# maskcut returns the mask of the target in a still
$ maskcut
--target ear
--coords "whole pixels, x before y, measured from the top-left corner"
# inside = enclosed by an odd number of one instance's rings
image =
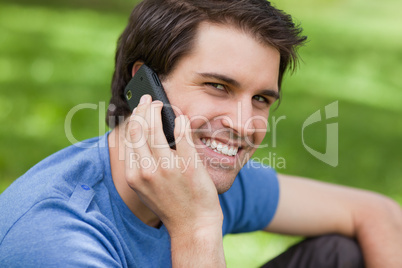
[[[132,69],[132,78],[138,70],[144,63],[145,62],[140,61],[136,61],[133,66]]]

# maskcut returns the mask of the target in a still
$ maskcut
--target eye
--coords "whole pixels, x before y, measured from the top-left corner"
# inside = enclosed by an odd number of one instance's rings
[[[205,84],[213,87],[219,90],[226,90],[225,86],[221,84],[217,83],[207,83]]]
[[[264,103],[270,104],[270,101],[266,98],[260,95],[255,95],[257,96],[253,96],[253,99],[259,102]]]

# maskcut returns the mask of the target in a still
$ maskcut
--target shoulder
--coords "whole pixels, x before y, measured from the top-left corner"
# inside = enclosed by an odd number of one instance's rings
[[[104,162],[108,159],[108,151],[107,144],[102,143],[102,137],[91,139],[64,149],[45,159],[36,165],[20,178],[0,196],[0,266],[7,264],[21,266],[27,265],[24,260],[37,267],[51,266],[76,267],[86,266],[103,267],[121,267],[120,259],[115,250],[120,247],[121,239],[116,228],[104,212],[105,208],[99,202],[102,195],[102,202],[107,203],[108,194],[106,187],[102,186],[107,166]]]
[[[276,171],[271,167],[255,161],[250,159],[243,167],[238,174],[234,183],[231,188],[228,192],[241,192],[245,193],[249,192],[253,192],[257,193],[266,191],[268,187],[272,190],[278,190],[279,185]]]
[[[254,160],[249,160],[243,167],[240,171],[238,176],[244,178],[242,179],[246,179],[251,180],[249,179],[255,180],[255,184],[261,181],[264,182],[274,179],[277,177],[276,172],[272,167],[263,164]]]
[[[73,145],[62,150],[48,157],[36,165],[18,179],[7,189],[0,196],[0,212],[2,220],[0,222],[0,243],[13,225],[22,217],[39,204],[43,203],[48,204],[50,200],[70,204],[75,192],[83,185],[91,187],[101,180],[104,172],[99,148],[102,137],[91,139],[79,144]]]
[[[4,265],[19,266],[23,267],[29,264],[33,267],[80,267],[90,265],[96,267],[120,267],[118,255],[115,249],[115,245],[116,239],[113,230],[108,226],[107,222],[101,220],[92,212],[83,211],[76,203],[72,204],[65,200],[58,198],[48,198],[37,203],[22,215],[13,225],[8,231],[6,236],[0,242],[0,266]]]
[[[72,177],[76,173],[81,173],[81,177],[91,174],[94,174],[96,168],[101,165],[100,150],[102,146],[108,146],[102,142],[106,139],[105,135],[100,137],[96,137],[70,146],[61,150],[39,162],[19,179],[28,177],[30,178],[39,176],[48,178],[49,177],[61,176],[65,178],[68,177]]]
[[[224,232],[246,232],[260,230],[266,226],[272,219],[276,211],[279,199],[279,185],[276,172],[270,167],[255,161],[251,160],[241,169],[231,188],[225,193],[220,196],[221,206],[225,217],[224,226]]]

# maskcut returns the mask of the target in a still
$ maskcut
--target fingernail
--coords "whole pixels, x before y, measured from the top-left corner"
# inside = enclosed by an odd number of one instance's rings
[[[149,97],[148,95],[143,95],[140,100],[140,104],[143,104],[147,102]]]
[[[153,101],[152,100],[152,104],[156,105],[156,107],[164,106],[163,105],[163,103],[161,101],[157,100]]]

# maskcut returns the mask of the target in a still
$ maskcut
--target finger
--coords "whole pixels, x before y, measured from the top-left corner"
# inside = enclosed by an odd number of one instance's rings
[[[144,118],[146,113],[147,105],[150,101],[151,96],[144,95],[141,99],[139,104],[134,110],[129,120],[127,127],[127,135],[130,148],[131,147],[138,147],[143,146],[146,141],[147,137],[146,133],[144,131],[147,127],[147,123]]]
[[[150,105],[151,101],[151,97],[148,95],[144,95],[141,99],[140,103],[135,110],[130,118],[130,121],[128,125],[128,130],[131,142],[129,145],[133,153],[141,159],[141,162],[146,162],[146,160],[150,161],[153,159],[151,150],[150,149],[148,143],[149,123],[146,119],[147,115]]]
[[[163,103],[159,101],[155,101],[151,103],[151,107],[147,116],[147,120],[149,124],[148,144],[152,153],[155,157],[168,157],[172,155],[172,153],[163,130],[162,116],[161,111],[162,111]]]
[[[190,124],[188,117],[184,115],[181,115],[175,118],[175,126],[174,133],[176,142],[176,146],[177,154],[183,157],[187,158],[191,157],[196,160],[197,153],[192,137],[192,132]]]
[[[135,109],[135,113],[133,112],[132,116],[140,116],[144,118],[146,117],[146,114],[152,101],[152,97],[150,95],[146,94],[142,96],[138,105]]]

